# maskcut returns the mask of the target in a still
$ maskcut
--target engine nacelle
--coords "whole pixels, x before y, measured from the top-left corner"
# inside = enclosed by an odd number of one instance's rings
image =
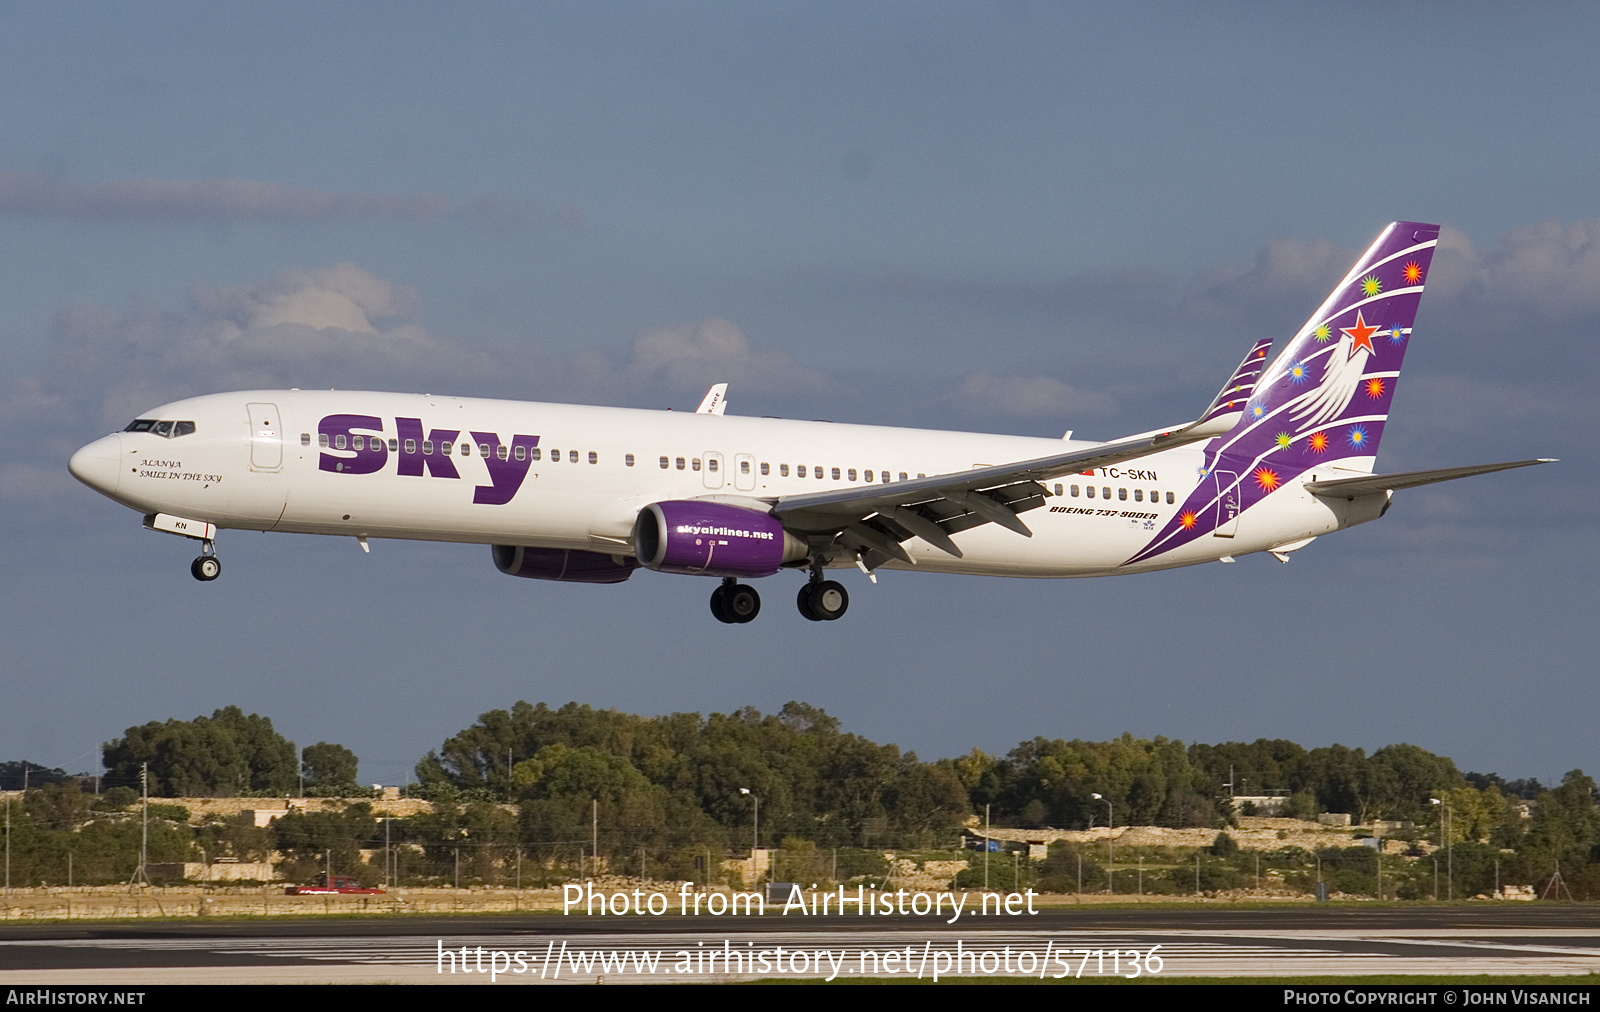
[[[567,550],[517,546],[493,545],[492,549],[495,565],[503,573],[514,576],[555,581],[597,584],[619,583],[627,580],[638,564],[633,558],[624,558],[620,563],[609,555],[579,550]]]
[[[723,577],[762,577],[776,573],[783,563],[803,559],[809,554],[806,545],[785,530],[780,521],[761,511],[719,502],[690,500],[657,502],[640,510],[631,535],[638,564],[660,572]]]

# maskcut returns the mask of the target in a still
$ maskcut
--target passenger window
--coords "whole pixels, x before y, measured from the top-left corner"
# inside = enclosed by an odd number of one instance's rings
[[[635,466],[635,455],[631,453],[625,454],[625,466],[631,467]]]
[[[508,459],[509,455],[508,447],[504,445],[496,446],[496,455],[498,459],[504,461]]]
[[[577,450],[569,450],[569,462],[575,464],[579,462],[579,455]]]
[[[1060,484],[1054,484],[1054,495],[1058,497],[1063,496],[1063,486]]]
[[[1159,492],[1156,490],[1150,490],[1149,495],[1149,501],[1152,503],[1159,503]]]
[[[1096,491],[1094,486],[1086,486],[1086,494],[1088,498],[1096,498]]]
[[[849,469],[847,474],[848,480],[853,482],[857,480],[857,473],[856,469]]]
[[[1143,490],[1135,489],[1134,492],[1134,501],[1139,502],[1143,502]]]
[[[319,433],[318,440],[319,446],[325,449],[329,447],[330,443],[330,437],[325,433]]]
[[[490,446],[488,443],[479,443],[478,448],[479,454],[485,458],[489,457],[491,453]],[[409,448],[412,441],[408,440],[407,442],[408,448],[407,452],[411,452]]]
[[[806,465],[797,465],[796,470],[797,477],[803,478],[807,477],[807,469]]]
[[[309,446],[311,442],[311,438],[309,433],[302,433],[300,441],[302,446]]]
[[[814,475],[816,479],[820,480],[824,478],[824,469],[819,465],[814,465],[813,468]],[[835,475],[837,478],[837,471]]]
[[[398,440],[392,438],[388,440],[388,448],[390,452],[397,452],[398,448]]]
[[[1111,496],[1111,489],[1108,487],[1102,487],[1103,498],[1110,500]]]
[[[899,481],[903,482],[908,480],[908,476],[906,472],[899,472],[898,477]]]
[[[364,436],[359,435],[353,435],[351,442],[352,449],[357,450],[363,450],[365,446]]]
[[[336,435],[334,442],[334,448],[340,450],[346,449],[347,445],[347,436],[341,433]],[[408,440],[408,451],[410,442]]]
[[[717,472],[719,467],[719,462],[717,458],[709,458],[707,462],[707,469],[711,472]]]
[[[530,456],[532,460],[537,461],[541,459],[542,453],[541,448],[535,447],[530,450]],[[666,467],[665,463],[663,463],[663,467]]]
[[[1166,500],[1167,504],[1173,504],[1175,501],[1174,493],[1170,491],[1166,493]]]
[[[589,451],[587,455],[588,463],[593,465],[598,463],[598,455],[597,451]]]
[[[700,458],[691,458],[691,470],[697,472],[701,470],[702,462]]]
[[[865,470],[863,474],[864,481],[871,484],[874,480],[874,473],[870,470]]]
[[[514,449],[514,456],[516,460],[521,461],[526,459],[526,448],[521,445],[517,445]]]
[[[742,459],[739,463],[740,467],[740,473],[745,474],[750,474],[750,462]]]
[[[1118,488],[1118,500],[1126,501],[1128,497],[1128,490],[1125,488]]]
[[[1076,484],[1070,486],[1070,497],[1078,497],[1080,493],[1079,485],[1078,487]]]
[[[443,455],[451,455],[455,444],[448,442],[441,442],[440,448]],[[376,447],[377,443],[375,440],[374,444]]]
[[[424,440],[422,443],[422,451],[424,455],[432,455],[434,446],[433,442],[430,440]]]
[[[789,465],[785,463],[779,464],[779,472],[780,476],[787,477],[789,476]]]
[[[666,455],[659,458],[659,465],[661,469],[668,469],[669,465],[669,459]]]
[[[770,465],[766,462],[762,462],[760,465],[760,474],[767,477],[770,473]]]
[[[836,481],[841,479],[841,468],[835,467],[831,469],[832,479]]]
[[[685,458],[681,457],[677,457],[675,461],[676,469],[681,470],[685,469],[686,463]]]
[[[917,477],[920,479],[928,476],[924,473],[921,473],[919,472]]]
[[[561,452],[557,449],[552,449],[550,453],[550,462],[555,463],[559,463],[561,459]]]
[[[884,470],[881,474],[881,479],[882,483],[889,483],[891,479],[890,472]]]

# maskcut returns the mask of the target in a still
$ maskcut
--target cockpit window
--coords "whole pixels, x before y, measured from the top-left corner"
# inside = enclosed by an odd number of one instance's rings
[[[164,438],[175,438],[191,434],[196,431],[195,422],[187,420],[178,421],[170,420],[136,419],[125,428],[124,432],[149,432]]]

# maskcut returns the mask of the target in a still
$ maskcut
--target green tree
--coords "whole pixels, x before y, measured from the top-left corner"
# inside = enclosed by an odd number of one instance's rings
[[[319,791],[344,789],[358,785],[358,758],[353,751],[341,745],[320,742],[304,749],[302,755],[302,770],[306,789]]]
[[[189,721],[171,720],[127,728],[124,737],[109,743],[102,748],[107,784],[139,788],[142,764],[149,763],[151,794],[159,796],[233,796],[242,794],[287,793],[297,784],[294,744],[273,731],[270,719],[253,714],[247,716],[235,705]]]

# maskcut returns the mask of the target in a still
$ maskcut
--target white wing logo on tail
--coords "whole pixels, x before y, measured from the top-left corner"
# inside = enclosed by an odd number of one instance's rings
[[[1294,410],[1293,416],[1301,431],[1321,426],[1341,415],[1353,399],[1364,373],[1366,364],[1373,353],[1372,337],[1379,329],[1366,323],[1359,309],[1353,327],[1340,328],[1343,335],[1336,350],[1329,355],[1323,378],[1316,388],[1304,395],[1304,402]]]

